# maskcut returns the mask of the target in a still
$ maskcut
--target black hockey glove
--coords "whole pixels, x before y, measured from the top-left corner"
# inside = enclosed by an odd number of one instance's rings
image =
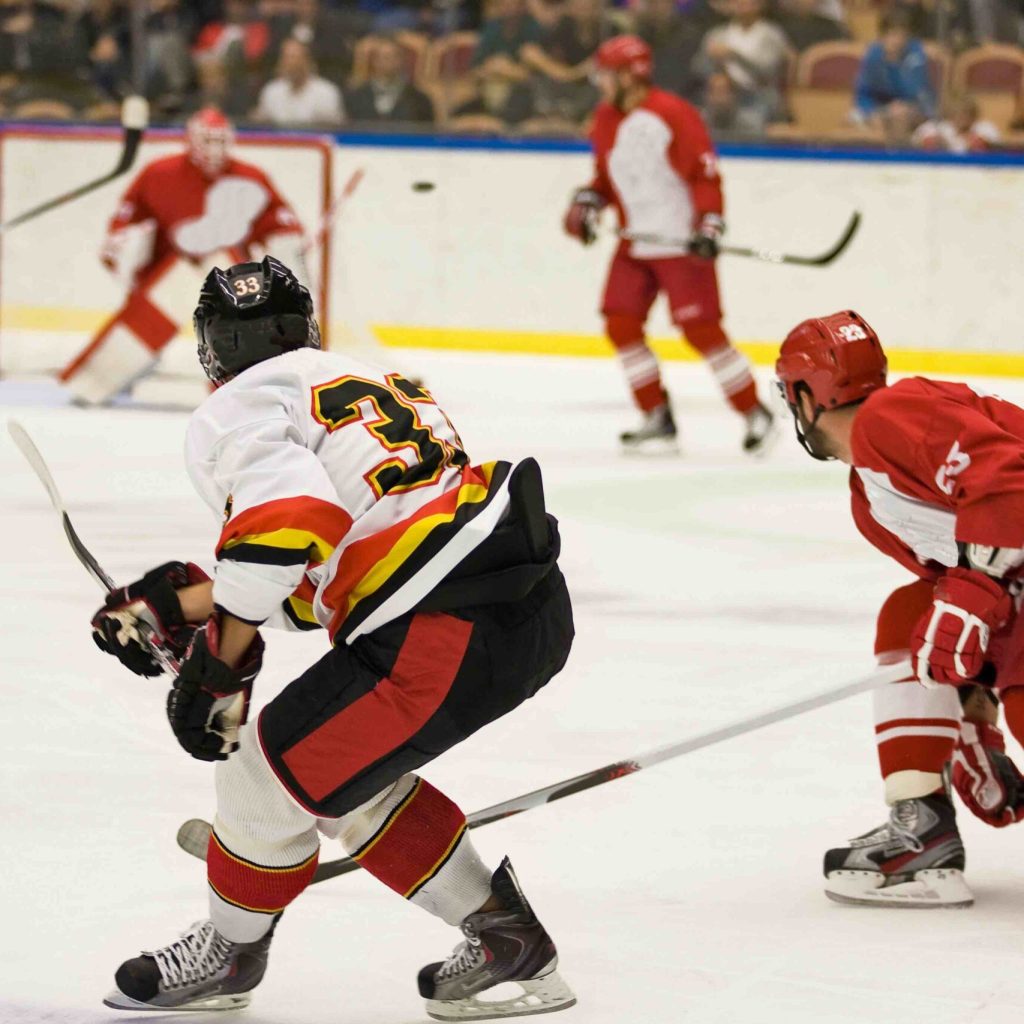
[[[702,219],[700,225],[690,239],[688,245],[689,253],[701,259],[712,260],[718,256],[719,250],[719,242],[725,227],[723,219],[718,214],[706,214]]]
[[[253,683],[261,667],[264,648],[262,638],[257,634],[237,668],[232,669],[219,658],[219,623],[215,615],[207,624],[197,630],[167,698],[167,716],[179,744],[195,758],[205,761],[226,760],[230,753],[238,749],[238,730],[246,721]]]
[[[135,674],[150,677],[160,676],[164,668],[153,647],[160,648],[172,663],[177,664],[184,655],[196,627],[185,622],[176,591],[187,586],[207,581],[209,577],[197,565],[175,561],[167,563],[149,571],[139,580],[110,592],[103,605],[92,618],[93,640],[101,650],[116,657]]]

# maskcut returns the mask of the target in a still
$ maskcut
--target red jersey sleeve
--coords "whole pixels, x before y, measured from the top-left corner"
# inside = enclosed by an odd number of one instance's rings
[[[594,152],[595,175],[586,187],[601,195],[609,203],[614,202],[614,190],[608,174],[607,165],[608,152],[610,148],[615,128],[614,122],[619,117],[603,102],[596,110],[590,137]]]
[[[676,171],[689,187],[693,203],[698,219],[708,213],[724,215],[724,201],[717,155],[705,125],[698,111],[690,104],[682,103],[670,120],[673,136],[668,157]]]
[[[915,379],[906,380],[873,395],[855,421],[851,441],[855,464],[887,473],[895,486],[909,496],[954,510],[957,542],[1015,549],[1024,546],[1024,412],[1000,400],[980,395],[963,385]]]
[[[112,234],[129,226],[153,219],[155,215],[146,201],[146,197],[148,174],[148,168],[144,168],[133,181],[123,195],[115,212],[108,223],[108,234]]]
[[[269,197],[267,206],[253,225],[249,241],[263,244],[271,236],[285,234],[301,234],[303,230],[301,223],[289,205],[277,191],[268,177],[260,171],[257,178],[266,190]]]

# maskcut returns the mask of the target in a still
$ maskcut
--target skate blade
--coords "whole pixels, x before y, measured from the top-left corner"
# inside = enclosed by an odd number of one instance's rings
[[[504,983],[477,995],[462,1000],[426,1000],[426,1013],[435,1020],[454,1022],[473,1020],[488,1020],[555,1012],[569,1008],[577,1003],[576,997],[557,972],[553,971],[543,977],[530,980]],[[520,994],[505,998],[493,998],[505,986],[516,986],[522,990]]]
[[[777,418],[769,428],[759,444],[755,447],[751,449],[744,449],[744,455],[751,459],[758,460],[766,458],[776,446],[781,436],[781,430]]]
[[[103,999],[103,1005],[113,1009],[137,1011],[183,1012],[206,1011],[223,1011],[243,1008],[249,1004],[251,999],[251,993],[229,994],[216,994],[180,1005],[161,1005],[137,1001],[116,989]]]
[[[651,458],[668,457],[676,457],[682,454],[678,439],[674,438],[654,438],[633,442],[624,441],[620,440],[621,450],[624,455],[635,457]]]
[[[958,869],[924,869],[915,873],[913,880],[893,885],[885,885],[885,876],[877,872],[848,870],[833,871],[827,877],[825,893],[828,898],[841,904],[878,907],[883,906],[904,909],[945,909],[965,908],[973,905],[974,897]]]

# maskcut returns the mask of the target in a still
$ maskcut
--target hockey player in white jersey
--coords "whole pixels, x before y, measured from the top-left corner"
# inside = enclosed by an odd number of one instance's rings
[[[177,674],[167,700],[167,717],[182,748],[201,760],[216,760],[217,813],[208,850],[209,916],[175,941],[122,963],[106,1005],[122,1009],[220,1009],[245,1005],[266,968],[271,937],[285,908],[303,891],[316,870],[320,834],[338,839],[363,868],[405,898],[462,930],[465,939],[448,959],[424,966],[417,982],[432,1017],[454,1020],[545,1012],[570,1007],[576,1000],[558,974],[555,946],[528,903],[507,858],[493,872],[479,859],[460,807],[415,773],[420,767],[534,694],[566,664],[573,636],[571,604],[558,563],[558,524],[546,511],[536,462],[471,464],[451,423],[428,393],[395,373],[386,375],[341,354],[322,352],[309,294],[286,267],[269,258],[209,273],[194,318],[202,366],[217,386],[189,422],[186,446],[189,474],[203,499],[224,522],[212,581],[195,566],[169,562],[110,595],[92,622],[97,644],[139,674],[158,674],[160,660],[173,662]],[[334,647],[247,723],[249,697],[262,660],[262,625],[327,630]],[[479,993],[512,980],[520,994],[504,1001],[480,1001]]]

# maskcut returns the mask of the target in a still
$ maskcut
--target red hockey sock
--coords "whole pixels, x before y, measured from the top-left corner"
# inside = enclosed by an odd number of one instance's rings
[[[635,317],[612,314],[606,317],[606,331],[616,350],[637,406],[644,412],[648,412],[664,404],[666,399],[656,358],[648,346],[645,338],[643,321]]]
[[[226,902],[236,907],[261,914],[275,914],[283,910],[300,895],[310,882],[316,869],[319,851],[300,863],[284,867],[267,867],[250,862],[228,850],[213,831],[207,849],[208,882],[215,893]]]
[[[701,321],[682,325],[686,340],[703,356],[730,405],[739,413],[745,414],[753,410],[758,404],[756,387],[747,358],[732,345],[718,321]]]

